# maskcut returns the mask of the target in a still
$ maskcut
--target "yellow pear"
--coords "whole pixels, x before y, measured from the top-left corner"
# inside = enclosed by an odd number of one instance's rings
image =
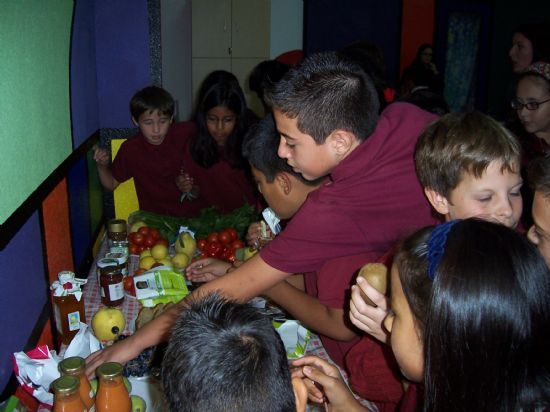
[[[95,336],[102,341],[111,341],[117,338],[123,332],[126,322],[123,312],[119,309],[112,307],[103,307],[95,313],[92,319],[92,328]]]
[[[151,251],[150,255],[155,259],[158,261],[163,259],[167,257],[168,255],[168,249],[165,245],[161,244],[156,244],[151,250]]]
[[[141,259],[140,258],[139,267],[140,269],[149,270],[156,262],[156,260],[151,256],[147,256]]]
[[[182,232],[178,237],[175,242],[174,246],[177,253],[185,253],[189,257],[193,257],[195,253],[196,249],[196,241],[191,234],[187,232]]]
[[[144,258],[144,257],[151,256],[151,250],[149,249],[145,249],[144,251],[140,253],[140,260]]]
[[[189,256],[184,253],[178,253],[172,258],[172,262],[175,268],[179,269],[183,269],[184,268],[188,265],[190,260]]]
[[[159,260],[157,260],[157,262],[163,264],[161,265],[167,266],[171,268],[173,267],[173,263],[168,256],[164,258]]]

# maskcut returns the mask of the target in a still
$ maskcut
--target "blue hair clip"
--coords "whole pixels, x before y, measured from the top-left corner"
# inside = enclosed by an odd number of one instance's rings
[[[433,281],[435,277],[435,273],[443,255],[448,234],[451,229],[459,220],[454,220],[438,225],[433,229],[428,242],[428,278]]]

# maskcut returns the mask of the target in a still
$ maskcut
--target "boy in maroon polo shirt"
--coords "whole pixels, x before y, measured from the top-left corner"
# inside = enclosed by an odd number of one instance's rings
[[[176,180],[180,174],[183,164],[183,157],[186,139],[195,131],[192,123],[183,123],[173,124],[174,101],[171,95],[163,89],[155,86],[151,86],[138,91],[130,100],[130,109],[133,123],[140,129],[140,133],[124,142],[112,164],[112,168],[109,167],[110,161],[109,152],[105,149],[94,147],[94,155],[101,183],[107,190],[112,191],[121,183],[133,177],[139,204],[141,210],[173,216],[188,216],[196,214],[204,205],[199,202],[188,202],[184,204],[180,203],[181,193],[176,184]]]
[[[266,97],[274,109],[274,116],[281,139],[279,153],[294,170],[310,181],[329,174],[329,181],[311,194],[285,230],[259,253],[229,274],[206,284],[193,292],[200,294],[216,290],[229,297],[244,301],[267,291],[274,286],[285,288],[285,296],[292,296],[285,281],[289,274],[320,270],[328,261],[364,253],[380,256],[399,238],[417,228],[433,222],[429,207],[414,173],[413,154],[414,144],[423,127],[436,117],[406,103],[392,105],[383,112],[377,125],[378,102],[372,82],[358,66],[338,59],[334,53],[313,55],[296,68],[290,70]],[[144,349],[168,338],[170,328],[186,303],[182,301],[127,339],[89,357],[87,370],[90,377],[98,365],[108,360],[124,362],[136,356]],[[326,335],[350,334],[351,329],[343,330],[344,309],[319,311],[321,304],[314,298],[299,302],[300,317],[308,327]],[[333,273],[350,281],[353,273]]]

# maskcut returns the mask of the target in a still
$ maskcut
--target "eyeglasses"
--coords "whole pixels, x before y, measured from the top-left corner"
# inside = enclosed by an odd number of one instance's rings
[[[541,104],[542,106],[542,104],[550,101],[550,99],[545,100],[540,102],[532,101],[526,103],[522,103],[516,99],[515,99],[510,102],[512,109],[517,110],[521,110],[525,107],[526,109],[531,111],[536,110],[538,109]]]

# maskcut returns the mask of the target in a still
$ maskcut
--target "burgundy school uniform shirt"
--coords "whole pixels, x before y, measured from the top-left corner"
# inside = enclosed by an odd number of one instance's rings
[[[345,309],[349,289],[358,266],[351,264],[344,270],[327,270],[330,266],[329,262],[363,254],[368,258],[363,263],[375,261],[394,245],[400,239],[421,227],[434,223],[429,204],[416,177],[413,154],[417,138],[427,124],[437,118],[433,115],[407,103],[394,103],[383,111],[374,132],[337,166],[333,169],[330,180],[308,196],[306,201],[281,234],[259,252],[265,262],[276,269],[290,273],[317,272],[317,282],[309,278],[308,285],[316,284],[317,292],[310,292],[328,306]],[[341,359],[342,351],[337,352],[330,343],[326,348],[329,356]],[[321,335],[324,344],[328,340]],[[334,296],[327,300],[326,295]],[[332,298],[341,295],[339,300]]]
[[[259,207],[256,189],[251,176],[243,169],[232,167],[228,159],[222,153],[219,161],[208,168],[203,167],[195,162],[192,157],[190,151],[190,146],[191,140],[189,140],[184,152],[184,158],[185,171],[192,176],[196,185],[198,185],[200,193],[197,200],[189,201],[192,203],[196,201],[200,202],[209,206],[216,206],[222,213],[228,213],[235,209],[241,207],[246,203]]]
[[[147,142],[144,136],[140,133],[124,142],[113,162],[112,170],[113,177],[121,183],[133,177],[140,209],[145,211],[174,216],[193,216],[204,206],[198,202],[192,205],[180,202],[181,193],[175,182],[177,177],[180,173],[183,163],[186,141],[194,132],[194,125],[190,123],[176,123],[171,125],[167,135],[161,145],[153,145]]]
[[[222,212],[226,213],[247,203],[256,206],[257,200],[254,187],[244,170],[231,167],[228,161],[223,157],[209,168],[202,167],[193,160],[190,153],[190,143],[196,133],[196,126],[194,122],[184,122],[171,125],[169,132],[161,145],[157,146],[149,144],[141,133],[123,143],[113,163],[113,176],[120,182],[134,177],[140,209],[161,214],[186,217],[195,216],[205,207],[215,206]],[[200,192],[198,198],[191,200],[187,199],[180,201],[181,193],[174,182],[182,170],[192,176]]]
[[[396,241],[418,228],[434,223],[430,207],[415,173],[413,154],[417,138],[427,124],[437,118],[433,115],[407,103],[393,103],[382,112],[376,130],[332,171],[330,180],[308,196],[306,201],[281,234],[260,251],[263,260],[276,269],[290,273],[319,271],[326,262],[332,259],[364,253],[381,255],[392,247]]]

